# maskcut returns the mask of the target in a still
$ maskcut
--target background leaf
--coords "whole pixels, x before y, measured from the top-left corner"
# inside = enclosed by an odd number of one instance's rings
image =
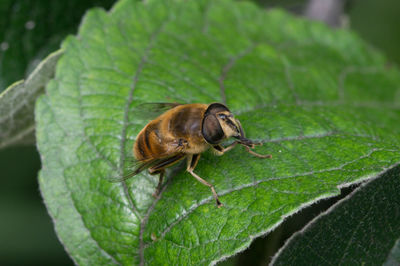
[[[0,92],[17,80],[27,77],[30,73],[48,54],[59,49],[60,42],[64,39],[67,34],[75,32],[83,14],[87,8],[97,6],[110,7],[114,0],[86,0],[52,1],[34,0],[30,1],[18,0],[2,0],[0,3]]]
[[[379,265],[384,263],[392,249],[394,249],[389,259],[394,262],[398,257],[394,248],[396,240],[400,238],[400,202],[398,197],[400,186],[400,167],[397,166],[384,174],[379,178],[361,186],[339,204],[311,223],[300,232],[295,234],[276,257],[272,260],[274,265],[303,264],[311,265],[332,264],[341,264],[345,265],[366,264]]]
[[[349,14],[350,22],[351,27],[359,33],[361,37],[366,38],[364,39],[387,54],[391,61],[397,63],[397,66],[400,62],[400,53],[396,44],[400,42],[400,34],[391,34],[395,28],[400,22],[400,18],[397,14],[397,12],[400,8],[400,2],[395,0],[386,0],[384,4],[371,0],[359,1],[355,0],[347,1],[351,7]],[[370,18],[368,27],[362,19],[367,17]]]
[[[44,88],[49,80],[53,77],[55,70],[55,66],[62,53],[63,52],[60,50],[50,55],[40,64],[37,67],[27,79],[15,83],[6,90],[0,94],[0,128],[2,129],[0,132],[0,149],[15,144],[34,144],[35,140],[34,131],[35,127],[34,120],[34,113],[33,113],[35,102],[38,96],[44,93]]]
[[[400,239],[398,239],[390,252],[386,260],[384,265],[388,266],[391,265],[398,265],[400,262]]]
[[[63,45],[66,54],[59,61],[55,79],[46,87],[46,95],[39,99],[36,110],[38,145],[43,165],[40,175],[41,190],[49,211],[54,220],[57,233],[76,263],[81,264],[164,264],[206,264],[216,262],[247,247],[254,238],[269,231],[282,221],[284,217],[319,199],[339,194],[339,187],[374,177],[399,162],[399,72],[395,69],[386,69],[384,57],[370,49],[351,33],[344,31],[332,31],[321,24],[295,19],[281,11],[264,12],[251,4],[227,1],[175,2],[144,2],[120,1],[109,14],[101,10],[94,10],[88,13],[81,27],[79,38],[69,37]],[[215,185],[225,207],[217,210],[209,190],[182,171],[172,171],[160,197],[155,200],[152,196],[158,178],[144,173],[120,184],[110,183],[105,179],[122,171],[136,135],[146,122],[136,118],[133,108],[141,102],[225,102],[241,121],[249,137],[266,143],[257,152],[273,154],[273,159],[263,160],[252,157],[239,148],[219,158],[206,152],[195,171]]]

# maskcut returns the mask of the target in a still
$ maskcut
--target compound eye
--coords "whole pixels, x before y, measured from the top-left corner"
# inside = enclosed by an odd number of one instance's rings
[[[221,127],[219,122],[216,117],[217,116],[211,115],[209,115],[204,118],[202,128],[202,134],[205,139],[208,143],[214,144],[218,143],[224,139],[224,133]]]
[[[224,114],[218,114],[218,117],[221,119],[226,120],[227,118],[228,117]]]

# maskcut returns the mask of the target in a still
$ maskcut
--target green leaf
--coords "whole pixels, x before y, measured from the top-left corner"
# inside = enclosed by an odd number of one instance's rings
[[[375,177],[400,161],[399,87],[400,77],[397,69],[386,69],[384,57],[369,48],[350,31],[333,31],[321,24],[298,19],[278,10],[266,12],[247,2],[217,1],[149,1],[137,3],[127,0],[119,2],[109,13],[97,9],[89,11],[80,27],[79,37],[70,37],[62,44],[65,53],[58,63],[56,77],[46,88],[46,93],[36,104],[37,138],[43,165],[40,175],[40,188],[60,239],[77,264],[208,264],[217,262],[248,247],[255,237],[265,234],[281,223],[283,218],[320,199],[337,195],[340,187]],[[206,151],[194,171],[215,186],[225,207],[217,208],[209,189],[178,167],[167,173],[167,180],[159,198],[152,197],[158,178],[144,172],[124,182],[111,184],[107,179],[122,172],[131,153],[135,137],[146,123],[135,115],[135,107],[144,102],[225,102],[240,120],[249,138],[261,141],[265,144],[255,150],[260,153],[273,155],[272,159],[258,159],[239,147],[219,158]]]
[[[62,54],[62,50],[60,50],[51,54],[42,62],[38,66],[26,80],[19,81],[13,84],[8,88],[4,92],[0,93],[0,148],[16,144],[34,144],[35,140],[34,131],[35,127],[34,118],[34,110],[35,102],[38,96],[44,93],[44,88],[49,80],[54,76],[56,63]]]
[[[21,0],[2,0],[0,3],[0,93],[15,81],[27,77],[44,58],[50,53],[59,49],[60,44],[67,34],[75,32],[80,20],[86,9],[95,6],[102,6],[106,8],[110,7],[114,0],[83,0],[53,1],[33,0],[29,1]]]
[[[399,199],[400,179],[400,167],[398,166],[383,174],[381,177],[362,185],[355,191],[322,215],[317,218],[301,231],[297,233],[286,243],[284,248],[275,256],[272,264],[277,265],[299,264],[312,265],[321,265],[329,263],[335,265],[360,265],[364,264],[375,265],[382,265],[391,251],[396,241],[400,236],[400,203]],[[389,259],[394,261],[398,255],[395,250]]]
[[[396,242],[389,254],[384,264],[385,266],[398,265],[400,264],[400,237]]]

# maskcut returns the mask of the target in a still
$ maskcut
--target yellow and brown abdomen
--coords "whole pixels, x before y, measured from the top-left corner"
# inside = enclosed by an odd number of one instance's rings
[[[140,161],[144,161],[166,157],[168,157],[180,152],[185,153],[200,153],[208,147],[204,139],[201,134],[201,125],[204,113],[208,105],[204,104],[187,104],[185,105],[180,105],[169,110],[150,122],[139,132],[133,149],[136,159]],[[185,147],[180,147],[180,139],[185,141]]]
[[[134,154],[137,160],[141,161],[145,161],[160,158],[166,156],[166,148],[163,144],[163,138],[160,127],[160,120],[157,119],[152,121],[143,128],[139,133],[136,140],[134,147]]]

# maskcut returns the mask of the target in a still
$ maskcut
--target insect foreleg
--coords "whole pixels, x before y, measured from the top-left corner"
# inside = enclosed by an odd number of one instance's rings
[[[272,155],[268,154],[269,155],[264,155],[256,153],[257,152],[252,151],[250,147],[243,145],[249,153],[259,158],[272,158]]]
[[[221,146],[223,145],[218,144],[213,146],[214,150],[216,151],[217,155],[222,155],[226,152],[229,151],[235,147],[239,142],[236,141],[226,147]]]
[[[246,148],[246,151],[255,156],[259,158],[270,158],[273,156],[271,155],[262,155],[255,152],[251,150],[252,147],[253,149],[255,145],[262,145],[258,143],[252,143],[251,141],[247,141],[250,143],[243,143],[240,141],[236,141],[226,147],[222,147],[224,146],[220,145],[221,144],[213,145],[214,150],[216,151],[217,155],[222,155],[226,152],[232,149],[238,144],[240,144]]]

